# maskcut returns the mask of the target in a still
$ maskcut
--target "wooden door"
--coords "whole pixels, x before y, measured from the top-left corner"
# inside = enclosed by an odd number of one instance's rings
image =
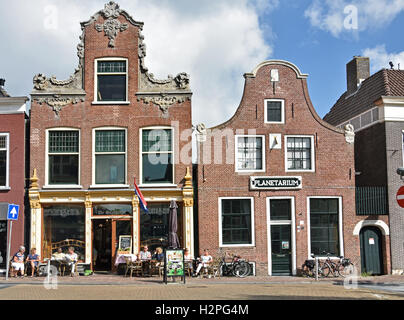
[[[362,272],[371,273],[369,274],[379,275],[383,274],[382,246],[381,244],[382,236],[380,230],[376,227],[366,227],[361,229],[360,236],[360,240],[361,262]]]

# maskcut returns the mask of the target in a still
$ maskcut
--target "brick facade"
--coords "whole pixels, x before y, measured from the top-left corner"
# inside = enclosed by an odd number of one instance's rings
[[[257,135],[265,135],[265,172],[240,174],[235,172],[234,151],[229,149],[228,138],[223,139],[222,152],[223,158],[227,151],[233,159],[232,163],[209,164],[208,158],[214,155],[207,148],[207,142],[198,142],[198,197],[199,245],[200,251],[208,247],[214,256],[219,248],[219,214],[218,201],[219,197],[254,197],[255,245],[251,247],[222,247],[227,251],[237,253],[255,263],[257,274],[268,274],[268,250],[267,197],[279,197],[290,196],[295,198],[295,228],[296,240],[292,244],[296,249],[296,270],[297,274],[305,260],[309,258],[308,245],[308,197],[342,197],[342,218],[344,255],[352,259],[356,266],[360,266],[360,253],[358,236],[353,236],[353,228],[359,220],[355,215],[355,193],[354,144],[347,143],[343,131],[323,122],[316,113],[309,98],[306,79],[292,63],[281,61],[268,61],[259,65],[252,74],[246,74],[244,93],[239,107],[233,117],[223,124],[209,130],[207,136],[208,142],[210,130],[224,130],[234,133],[239,129],[247,135],[247,130],[254,129]],[[313,137],[315,152],[315,172],[285,172],[285,135],[308,135]],[[302,176],[302,190],[274,191],[260,191],[250,190],[249,185],[250,176]],[[285,113],[285,124],[264,124],[264,99],[284,99]],[[281,149],[270,149],[269,142],[269,134],[281,134]],[[278,69],[280,80],[275,84],[270,81],[272,69]]]

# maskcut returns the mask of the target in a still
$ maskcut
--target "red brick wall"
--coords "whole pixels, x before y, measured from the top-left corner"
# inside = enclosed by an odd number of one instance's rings
[[[304,220],[304,229],[296,232],[297,270],[308,257],[307,246],[308,241],[307,226],[307,196],[341,196],[343,203],[343,230],[345,255],[353,259],[356,265],[360,265],[360,251],[358,237],[352,236],[353,228],[359,220],[355,215],[354,145],[346,142],[343,132],[336,129],[319,119],[310,101],[306,80],[297,78],[295,71],[287,66],[280,65],[267,65],[260,68],[255,77],[247,77],[243,97],[239,107],[232,119],[216,129],[244,129],[246,135],[248,129],[256,129],[256,134],[265,135],[266,165],[266,172],[252,173],[257,176],[302,176],[303,189],[296,191],[249,191],[249,174],[241,175],[236,173],[234,164],[217,164],[209,165],[203,162],[198,166],[199,242],[200,249],[209,248],[213,254],[217,253],[219,242],[218,219],[218,197],[254,197],[255,227],[255,248],[224,248],[230,252],[236,252],[253,261],[257,261],[257,274],[267,274],[268,255],[267,248],[267,222],[266,197],[279,196],[295,196],[296,227]],[[314,135],[315,157],[315,172],[307,172],[285,173],[285,146],[284,135],[301,135]],[[279,98],[285,100],[285,124],[264,124],[264,99]],[[269,133],[282,134],[282,150],[269,150]],[[280,82],[277,84],[275,94],[270,81],[270,69],[279,69]],[[226,155],[226,143],[222,147],[222,154]],[[292,115],[292,103],[294,111]]]
[[[0,115],[0,133],[9,133],[9,154],[10,158],[9,171],[9,184],[11,189],[8,191],[0,191],[0,202],[4,202],[16,204],[20,206],[19,217],[18,221],[13,221],[13,226],[11,248],[11,254],[15,253],[20,245],[24,245],[24,215],[25,171],[25,114],[10,114],[8,115]]]
[[[63,107],[59,119],[47,104],[40,105],[36,102],[32,102],[31,115],[31,171],[37,167],[40,187],[45,184],[45,129],[57,127],[72,127],[81,129],[81,148],[80,152],[81,170],[80,182],[85,190],[92,184],[92,129],[104,126],[117,126],[127,128],[127,182],[132,185],[134,175],[139,181],[139,129],[148,126],[170,126],[172,121],[179,121],[179,132],[191,128],[191,102],[187,101],[181,104],[175,104],[168,108],[169,115],[166,119],[158,106],[137,101],[136,93],[138,89],[138,71],[139,67],[138,54],[138,28],[126,21],[124,17],[120,15],[119,20],[128,23],[128,29],[123,32],[119,32],[116,39],[114,48],[108,47],[108,39],[103,32],[97,32],[93,23],[85,28],[85,89],[87,94],[85,102]],[[129,74],[128,83],[128,93],[129,105],[91,105],[94,98],[94,59],[102,57],[122,57],[128,59]],[[186,172],[186,167],[192,165],[180,163],[175,168],[175,183],[181,184]],[[187,141],[180,141],[179,148],[188,143]],[[96,23],[104,23],[104,18],[100,17]],[[178,142],[177,136],[175,141]]]

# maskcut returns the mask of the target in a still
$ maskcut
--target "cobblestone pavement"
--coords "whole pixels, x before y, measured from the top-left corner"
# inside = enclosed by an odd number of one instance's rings
[[[189,279],[186,285],[178,284],[163,285],[159,278],[125,278],[121,276],[107,275],[97,275],[89,277],[58,278],[58,284],[56,289],[46,289],[43,282],[45,278],[28,278],[30,283],[25,279],[13,279],[9,281],[0,280],[0,300],[81,300],[85,299],[94,300],[199,300],[234,300],[289,299],[362,299],[382,300],[397,299],[404,300],[404,294],[400,292],[390,292],[377,290],[377,284],[371,288],[360,286],[356,289],[345,289],[341,282],[326,280],[316,282],[310,279],[291,277],[255,277],[240,279],[223,278],[219,279]]]

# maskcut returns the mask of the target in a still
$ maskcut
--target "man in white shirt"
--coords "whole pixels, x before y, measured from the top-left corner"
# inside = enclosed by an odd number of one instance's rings
[[[151,254],[148,250],[148,246],[144,246],[143,249],[144,250],[140,252],[139,255],[140,260],[150,260],[151,258]]]
[[[207,266],[208,268],[209,264],[213,262],[212,256],[210,256],[208,250],[206,249],[205,248],[204,253],[201,257],[201,260],[198,265],[196,272],[196,273],[192,276],[197,277],[202,267],[206,268]]]
[[[78,260],[78,256],[74,251],[74,247],[69,247],[68,252],[65,256],[66,261],[69,266],[70,266],[71,270],[71,277],[73,277],[74,276],[75,266]]]

